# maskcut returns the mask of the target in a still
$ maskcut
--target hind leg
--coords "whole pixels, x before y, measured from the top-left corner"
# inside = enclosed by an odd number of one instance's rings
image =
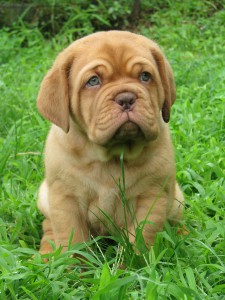
[[[176,182],[175,189],[175,200],[174,200],[171,208],[168,215],[168,219],[171,224],[175,224],[179,222],[182,217],[183,213],[184,203],[184,197],[182,192],[178,184]]]
[[[42,224],[43,234],[40,245],[40,250],[38,251],[42,254],[46,254],[52,252],[53,250],[50,243],[49,242],[50,240],[54,242],[55,242],[55,240],[51,222],[49,214],[49,210],[48,193],[48,187],[46,181],[44,181],[41,185],[39,190],[38,201],[38,207],[42,213],[45,217],[45,218]]]
[[[41,240],[39,253],[41,254],[45,254],[49,253],[53,251],[51,244],[48,242],[51,241],[55,242],[53,231],[50,220],[46,218],[43,222],[42,224],[43,232],[43,236]]]

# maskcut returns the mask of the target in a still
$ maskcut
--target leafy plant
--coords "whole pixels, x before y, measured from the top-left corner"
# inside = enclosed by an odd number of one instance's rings
[[[2,5],[3,12],[4,10],[6,15],[11,15],[13,10],[14,12],[16,7],[18,10],[18,16],[14,15],[14,21],[16,24],[20,24],[24,23],[28,28],[38,28],[46,38],[58,34],[60,35],[65,34],[73,37],[73,38],[82,36],[95,31],[106,29],[114,29],[128,25],[128,19],[132,9],[133,1],[100,1],[102,0],[90,1],[81,0],[73,1],[69,0],[63,1],[57,1],[53,0],[45,1],[34,1],[22,3],[21,2]],[[6,18],[6,22],[8,22],[8,18]]]
[[[36,27],[28,28],[23,21],[0,31],[0,70],[1,74],[0,85],[1,100],[0,105],[0,234],[0,299],[8,299],[168,299],[205,299],[223,299],[225,283],[224,229],[225,225],[225,160],[224,156],[225,142],[225,103],[224,40],[225,30],[224,23],[225,17],[224,4],[219,1],[195,1],[193,3],[195,10],[185,1],[151,1],[151,5],[155,3],[151,17],[146,9],[137,31],[155,40],[161,45],[173,67],[177,88],[177,99],[172,110],[170,125],[175,148],[177,173],[177,178],[185,193],[186,205],[183,224],[189,232],[186,236],[177,234],[177,228],[166,225],[164,230],[157,235],[155,244],[148,252],[142,251],[138,256],[126,238],[126,234],[94,238],[85,244],[71,245],[68,252],[60,253],[60,249],[55,249],[49,258],[49,262],[45,263],[37,251],[40,242],[42,217],[36,209],[37,188],[43,177],[43,168],[42,159],[43,145],[49,126],[37,113],[35,100],[42,77],[51,65],[57,53],[73,38],[72,23],[65,26],[61,33],[47,41]],[[123,193],[126,174],[121,176],[120,187]],[[83,259],[70,256],[74,253],[79,254]]]

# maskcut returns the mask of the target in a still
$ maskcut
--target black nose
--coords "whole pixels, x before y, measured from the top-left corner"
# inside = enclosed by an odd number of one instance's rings
[[[124,111],[128,111],[132,110],[137,97],[136,96],[134,93],[130,92],[124,92],[117,94],[117,96],[115,98],[115,102],[119,105],[121,106]]]

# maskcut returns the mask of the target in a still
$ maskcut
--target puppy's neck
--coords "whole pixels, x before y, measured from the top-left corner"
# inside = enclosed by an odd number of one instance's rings
[[[143,163],[148,160],[149,153],[154,153],[158,148],[162,147],[162,143],[166,139],[170,138],[169,132],[167,123],[161,129],[160,134],[156,140],[145,143],[140,142],[132,145],[128,144],[122,145],[116,145],[112,147],[105,147],[94,143],[88,139],[86,134],[81,130],[79,126],[74,123],[72,123],[70,129],[68,133],[63,132],[61,129],[53,125],[52,129],[56,134],[58,142],[61,146],[63,150],[67,152],[82,164],[90,164],[98,161],[103,163],[116,162],[120,163],[120,156],[123,151],[123,157],[125,165],[138,165]]]

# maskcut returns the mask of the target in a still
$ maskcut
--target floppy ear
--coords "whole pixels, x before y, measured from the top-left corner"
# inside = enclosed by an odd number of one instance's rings
[[[42,116],[63,129],[67,133],[69,130],[69,95],[68,80],[70,69],[72,62],[72,57],[69,57],[62,52],[57,58],[52,68],[48,72],[42,81],[40,89],[37,100],[37,105],[38,109]]]
[[[176,98],[176,92],[174,78],[172,69],[169,63],[163,54],[157,49],[152,49],[151,51],[154,58],[157,64],[158,69],[161,79],[164,91],[165,98],[164,101],[162,109],[162,115],[164,122],[168,123],[170,118],[170,109]]]

